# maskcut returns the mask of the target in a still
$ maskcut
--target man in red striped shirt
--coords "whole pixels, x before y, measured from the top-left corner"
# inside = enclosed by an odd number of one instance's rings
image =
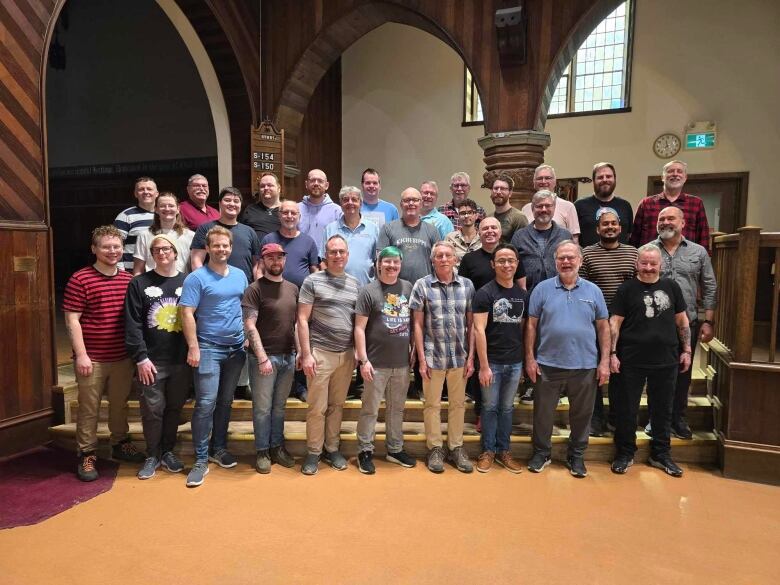
[[[91,249],[97,260],[93,265],[80,269],[71,276],[65,288],[63,306],[66,327],[72,344],[75,374],[78,385],[78,397],[77,440],[79,452],[78,476],[83,482],[97,479],[96,459],[98,415],[103,391],[107,391],[109,402],[109,427],[113,458],[139,463],[144,461],[144,457],[130,440],[127,416],[127,399],[130,392],[134,367],[126,351],[124,340],[124,300],[132,275],[121,268],[123,241],[121,232],[113,226],[100,226],[93,231]]]

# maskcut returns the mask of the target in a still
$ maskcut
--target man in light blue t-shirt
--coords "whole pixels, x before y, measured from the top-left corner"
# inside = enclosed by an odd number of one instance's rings
[[[541,472],[551,461],[551,439],[554,417],[560,395],[565,391],[569,401],[569,422],[571,430],[566,464],[573,476],[581,478],[588,474],[584,464],[584,452],[588,445],[589,429],[597,385],[606,383],[609,378],[610,335],[608,321],[609,316],[602,292],[596,285],[577,276],[583,257],[580,247],[571,240],[564,240],[555,247],[555,262],[558,275],[543,281],[535,287],[530,297],[525,344],[527,375],[535,385],[533,423],[533,455],[527,467],[532,472]]]
[[[192,429],[195,463],[187,478],[187,487],[201,486],[208,471],[208,461],[212,461],[224,468],[236,467],[237,461],[227,450],[227,434],[234,392],[245,360],[241,300],[248,283],[244,272],[227,263],[232,251],[232,233],[224,227],[214,226],[206,233],[206,248],[210,258],[207,264],[188,275],[184,282],[180,303],[184,335],[188,346],[187,363],[193,368],[196,403],[192,420]]]
[[[395,205],[379,198],[381,190],[381,179],[378,171],[372,168],[368,168],[363,171],[361,179],[361,186],[363,193],[361,208],[361,215],[367,220],[376,224],[377,228],[381,228],[386,223],[399,219],[399,212]]]

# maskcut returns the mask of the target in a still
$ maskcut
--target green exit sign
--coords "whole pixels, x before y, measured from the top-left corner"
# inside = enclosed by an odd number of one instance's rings
[[[716,132],[704,132],[702,133],[686,133],[686,149],[710,149],[715,147],[716,141]]]

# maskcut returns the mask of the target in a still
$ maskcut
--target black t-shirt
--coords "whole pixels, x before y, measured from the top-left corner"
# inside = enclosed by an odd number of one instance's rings
[[[581,232],[579,238],[580,246],[585,247],[597,243],[600,239],[596,232],[596,212],[603,207],[611,207],[618,213],[621,227],[621,233],[618,241],[627,245],[633,222],[633,212],[630,202],[616,196],[608,202],[602,202],[593,195],[574,202],[578,217]]]
[[[492,253],[486,251],[479,249],[465,254],[458,269],[458,274],[471,280],[474,286],[477,291],[491,281],[495,279],[495,272],[490,263],[492,259]],[[521,262],[519,262],[514,279],[516,280],[525,276],[525,273]]]
[[[625,317],[620,329],[617,350],[618,357],[622,364],[645,367],[667,367],[678,363],[679,345],[675,315],[686,310],[686,305],[679,285],[672,279],[662,278],[652,284],[643,283],[637,277],[620,284],[611,306],[612,314]]]
[[[501,287],[494,279],[478,290],[473,301],[473,313],[488,313],[486,331],[488,360],[492,363],[507,365],[523,362],[523,333],[522,322],[526,315],[527,304],[529,295],[526,291],[515,284],[510,288]]]
[[[258,240],[262,241],[267,234],[276,231],[280,228],[279,207],[273,208],[267,208],[263,203],[258,201],[246,207],[242,212],[239,218],[239,222],[248,226],[255,230]]]

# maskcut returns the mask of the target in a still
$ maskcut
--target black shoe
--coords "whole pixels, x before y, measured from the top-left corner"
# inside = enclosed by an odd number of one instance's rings
[[[135,463],[144,463],[147,457],[132,443],[130,438],[112,446],[112,458],[116,460],[120,460]]]
[[[584,459],[581,457],[568,457],[566,462],[566,466],[570,471],[571,475],[577,478],[585,478],[587,475],[587,470],[584,463]]]
[[[235,457],[226,449],[221,449],[213,453],[208,456],[208,460],[217,464],[221,467],[226,469],[235,467],[237,465],[237,461]]]
[[[84,482],[90,482],[98,479],[98,473],[96,467],[97,455],[93,452],[81,454],[77,468],[77,473],[78,479]]]
[[[387,452],[386,457],[385,457],[388,462],[395,463],[403,467],[408,468],[412,468],[416,466],[416,460],[402,450],[398,452]]]
[[[371,451],[361,451],[358,455],[358,468],[361,473],[371,475],[375,473],[375,466],[372,460],[373,454]]]
[[[681,439],[688,440],[693,439],[693,434],[691,430],[685,417],[681,417],[674,420],[671,425],[671,433],[675,436]]]
[[[651,466],[662,470],[669,475],[673,477],[680,477],[683,475],[683,471],[669,456],[657,459],[651,456],[648,460],[648,464]]]
[[[551,458],[542,454],[538,452],[536,452],[529,461],[527,466],[528,470],[534,473],[541,473],[551,462]]]
[[[270,454],[271,462],[286,468],[292,468],[295,463],[294,459],[286,449],[284,445],[282,445],[275,447],[271,447]]]
[[[628,468],[632,466],[634,462],[633,459],[629,459],[624,457],[618,457],[612,462],[611,467],[611,471],[616,474],[625,474],[628,470]]]
[[[589,436],[594,437],[604,437],[604,426],[601,420],[593,419],[590,425]]]

